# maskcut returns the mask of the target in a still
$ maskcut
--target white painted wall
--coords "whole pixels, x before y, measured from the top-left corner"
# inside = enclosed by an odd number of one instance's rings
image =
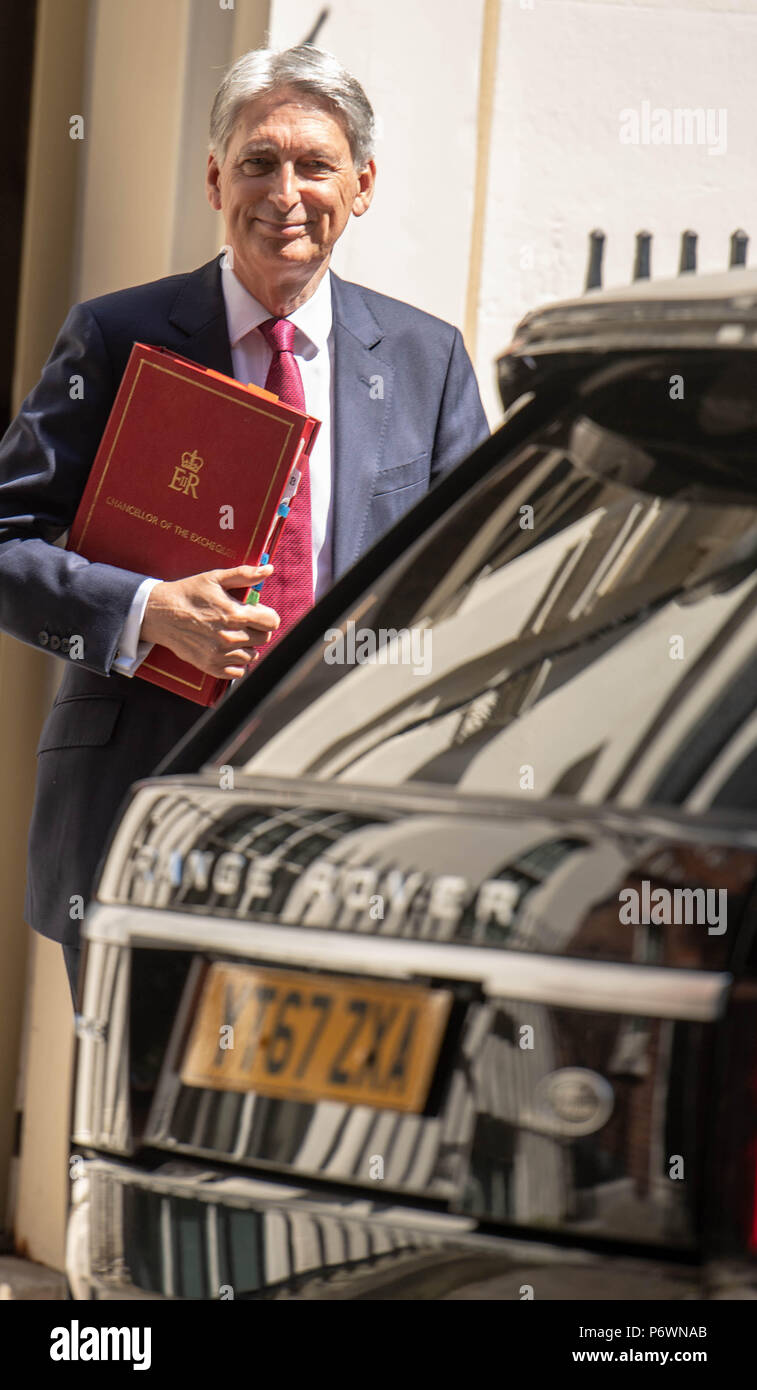
[[[457,324],[463,324],[474,191],[478,86],[483,0],[359,0],[331,0],[329,16],[316,41],[318,46],[334,53],[362,84],[377,116],[377,185],[373,204],[366,215],[348,226],[334,253],[333,266],[338,274],[413,304]],[[270,45],[285,47],[302,41],[323,8],[319,0],[275,0],[271,7]]]
[[[754,93],[757,70],[757,0],[501,0],[496,84],[475,363],[490,422],[500,419],[493,364],[523,313],[538,304],[583,291],[589,231],[597,225],[606,232],[604,284],[626,284],[631,275],[636,230],[653,231],[652,274],[676,274],[681,232],[689,227],[699,232],[699,270],[725,266],[730,232],[741,225],[757,239],[757,116]],[[333,51],[362,81],[380,119],[379,178],[373,209],[346,233],[333,259],[336,271],[463,325],[472,226],[483,0],[334,0],[317,43]],[[654,107],[727,109],[727,151],[710,156],[705,147],[621,145],[619,113],[646,100]],[[320,0],[273,0],[270,40],[276,46],[300,42],[322,10]]]
[[[692,229],[699,233],[698,270],[725,268],[731,231],[742,225],[757,240],[757,114],[754,103],[757,66],[757,0],[574,0],[533,0],[533,8],[522,7],[519,0],[502,0],[495,104],[476,364],[491,419],[498,410],[489,367],[522,313],[538,304],[583,291],[589,231],[597,226],[606,232],[604,285],[625,284],[631,279],[635,231],[652,231],[652,276],[677,274],[681,231]],[[655,108],[726,108],[727,150],[712,156],[703,146],[621,145],[619,114],[624,108],[639,108],[645,99]],[[749,264],[757,263],[757,246],[750,248]]]

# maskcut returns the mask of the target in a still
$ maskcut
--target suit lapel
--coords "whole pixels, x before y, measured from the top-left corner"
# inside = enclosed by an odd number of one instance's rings
[[[187,276],[169,314],[169,321],[186,335],[186,340],[181,349],[182,354],[201,365],[234,376],[221,280],[220,257],[216,257]]]
[[[383,452],[387,414],[392,392],[393,368],[374,351],[384,336],[381,327],[361,295],[359,287],[341,279],[331,272],[334,346],[333,379],[334,416],[332,423],[334,445],[333,512],[333,575],[335,579],[351,565],[372,538],[365,533],[371,494]]]

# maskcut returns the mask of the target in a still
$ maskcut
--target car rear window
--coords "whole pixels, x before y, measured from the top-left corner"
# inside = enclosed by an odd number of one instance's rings
[[[418,541],[353,608],[217,760],[258,772],[384,785],[423,782],[479,793],[522,796],[567,794],[589,802],[744,805],[754,780],[739,774],[739,757],[752,758],[751,719],[755,706],[757,486],[749,481],[755,455],[755,411],[742,358],[693,357],[681,372],[670,359],[608,365],[528,444],[509,452],[504,428],[502,462]]]

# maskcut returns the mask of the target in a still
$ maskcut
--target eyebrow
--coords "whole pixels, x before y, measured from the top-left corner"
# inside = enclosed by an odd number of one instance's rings
[[[246,143],[237,154],[238,159],[250,154],[278,154],[277,147],[269,142],[257,142],[253,140]],[[313,147],[300,152],[297,158],[310,157],[328,160],[334,160],[334,152],[318,147]]]

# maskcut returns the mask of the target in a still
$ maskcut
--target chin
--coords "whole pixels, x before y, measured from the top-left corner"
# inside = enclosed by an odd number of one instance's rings
[[[321,255],[310,246],[303,247],[295,243],[289,243],[269,250],[268,258],[272,263],[287,264],[297,264],[306,265],[311,263],[314,265],[320,263]]]
[[[269,256],[275,256],[283,251],[287,251],[299,247],[301,243],[301,237],[294,241],[283,241],[277,238],[253,233],[245,238],[246,245],[252,251]]]

